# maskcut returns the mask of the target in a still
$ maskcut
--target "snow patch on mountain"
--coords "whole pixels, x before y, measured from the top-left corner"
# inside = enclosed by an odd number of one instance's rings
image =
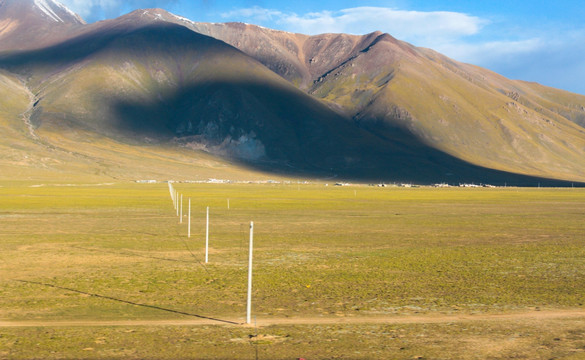
[[[59,17],[52,9],[50,4],[45,0],[34,0],[34,3],[38,9],[40,9],[43,13],[56,22],[64,22],[64,20]],[[50,0],[49,1],[51,4],[56,5],[56,3]]]
[[[80,24],[86,23],[77,14],[61,3],[55,0],[34,0],[34,6],[50,19],[56,22],[66,23],[71,21],[71,19]]]
[[[171,15],[180,21],[193,25],[196,23],[191,20],[184,17],[179,16],[171,13]]]

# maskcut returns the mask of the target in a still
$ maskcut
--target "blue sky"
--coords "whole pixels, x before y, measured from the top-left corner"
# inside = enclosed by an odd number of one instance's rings
[[[139,8],[159,7],[195,21],[208,22],[242,21],[281,30],[311,34],[330,32],[340,32],[362,34],[380,30],[417,46],[429,47],[457,60],[482,66],[511,78],[532,81],[578,93],[585,94],[585,6],[582,1],[566,0],[550,1],[538,0],[528,1],[478,0],[458,1],[430,0],[352,0],[297,0],[291,1],[273,0],[257,1],[245,0],[227,1],[205,0],[59,0],[80,15],[88,22],[115,17]]]

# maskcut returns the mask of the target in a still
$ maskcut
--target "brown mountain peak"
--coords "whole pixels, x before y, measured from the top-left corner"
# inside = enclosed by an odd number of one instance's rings
[[[78,15],[60,3],[54,0],[0,0],[0,51],[11,50],[21,50],[32,49],[47,46],[55,43],[64,39],[69,31],[84,25],[85,21]]]
[[[46,23],[77,24],[77,26],[86,22],[78,15],[59,2],[54,0],[0,0],[0,19],[4,20],[9,19],[32,22],[32,24]]]

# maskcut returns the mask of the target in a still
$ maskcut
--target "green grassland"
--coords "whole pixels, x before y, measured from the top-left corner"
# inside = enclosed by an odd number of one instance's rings
[[[0,358],[256,358],[408,358],[549,358],[563,356],[585,356],[585,319],[527,319],[469,322],[381,324],[374,320],[381,317],[439,316],[493,314],[582,309],[585,302],[584,189],[479,189],[383,188],[363,186],[337,187],[315,184],[174,184],[183,195],[186,216],[187,197],[192,199],[192,238],[187,238],[187,220],[180,224],[170,198],[167,184],[114,183],[101,185],[0,182],[0,321],[23,322],[82,321],[153,321],[207,317],[240,323],[245,321],[245,310],[249,223],[254,220],[255,232],[253,315],[259,319],[363,319],[362,323],[266,326],[258,329],[219,322],[212,326],[132,326],[0,327]],[[209,263],[204,265],[205,209],[209,205],[211,216]]]

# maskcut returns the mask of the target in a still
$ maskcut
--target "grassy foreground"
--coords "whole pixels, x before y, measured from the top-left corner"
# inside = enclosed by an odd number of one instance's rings
[[[260,319],[311,319],[313,325],[274,325],[257,328],[226,324],[191,326],[157,325],[0,327],[0,358],[238,358],[362,358],[540,358],[585,356],[585,318],[516,319],[392,324],[376,323],[379,317],[446,316],[582,309],[585,302],[585,227],[585,189],[412,189],[285,184],[247,185],[175,184],[176,189],[192,199],[192,238],[187,238],[186,217],[180,225],[165,184],[130,184],[73,185],[0,182],[0,320],[25,324],[32,321],[47,325],[57,321],[155,321],[207,317],[243,323],[245,311],[249,221],[255,222],[254,285],[253,314]],[[209,264],[204,265],[205,207],[211,208]],[[361,323],[319,324],[317,319],[362,319]]]

